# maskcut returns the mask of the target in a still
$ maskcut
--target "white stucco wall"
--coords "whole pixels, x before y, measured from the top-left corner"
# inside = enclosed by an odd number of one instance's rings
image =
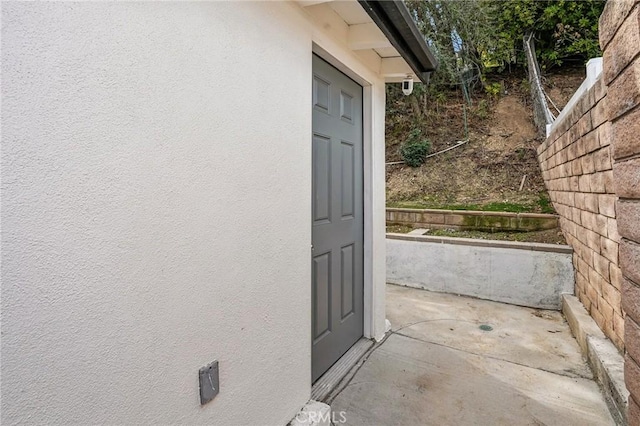
[[[371,179],[367,200],[377,208],[370,221],[369,249],[373,268],[370,307],[375,313],[365,332],[379,338],[384,330],[384,89],[382,81],[322,28],[315,28],[297,5],[270,2],[200,3],[2,3],[2,423],[40,423],[285,424],[310,397],[310,330],[311,50],[314,42],[373,84],[370,101],[377,106],[368,125],[375,145],[368,157]],[[220,393],[211,404],[199,406],[197,370],[216,358],[220,363]]]

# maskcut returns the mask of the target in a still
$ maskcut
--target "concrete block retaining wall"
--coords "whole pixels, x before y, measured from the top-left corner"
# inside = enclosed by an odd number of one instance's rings
[[[600,46],[603,51],[604,84],[608,87],[604,109],[604,118],[610,125],[609,133],[605,133],[604,137],[610,140],[613,163],[613,185],[617,199],[615,206],[619,243],[619,264],[621,275],[621,292],[613,292],[613,296],[621,299],[612,300],[613,305],[621,301],[623,317],[614,316],[614,331],[623,331],[625,353],[625,383],[631,394],[627,416],[629,426],[640,426],[640,136],[640,48],[640,0],[609,0],[606,4],[599,23]]]
[[[466,230],[486,230],[493,231],[497,230],[530,231],[553,229],[558,227],[558,217],[554,215],[529,213],[517,213],[451,210],[419,209],[387,208],[386,213],[387,224],[398,224],[424,228],[439,229],[446,228]]]
[[[564,119],[557,121],[548,139],[539,146],[538,151],[542,173],[551,199],[560,217],[560,225],[569,245],[574,249],[574,266],[576,270],[576,294],[587,310],[607,336],[622,350],[624,343],[624,322],[621,301],[622,275],[618,258],[620,238],[617,227],[616,202],[611,141],[611,123],[606,121],[604,112],[608,97],[607,87],[602,76],[578,100],[571,111],[565,112]]]
[[[561,294],[573,294],[574,284],[574,275],[572,263],[572,251],[570,247],[546,244],[475,240],[459,238],[417,236],[402,234],[387,234],[387,281],[391,283],[441,292],[458,294],[529,307],[560,310],[562,305]]]

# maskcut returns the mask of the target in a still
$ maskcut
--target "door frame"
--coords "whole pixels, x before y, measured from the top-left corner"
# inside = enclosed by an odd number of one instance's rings
[[[385,293],[386,267],[384,225],[385,227],[384,156],[384,147],[381,155],[375,155],[374,142],[384,144],[384,81],[382,85],[382,123],[376,122],[375,117],[379,120],[380,114],[375,115],[374,84],[345,64],[347,61],[352,62],[356,59],[345,57],[340,60],[324,48],[313,42],[312,53],[317,55],[363,87],[363,127],[362,131],[363,145],[363,220],[364,224],[363,235],[363,303],[363,337],[381,340],[385,333]],[[381,126],[382,140],[374,140],[376,125]],[[376,167],[382,168],[381,183],[379,175],[376,181]],[[376,225],[381,228],[382,235],[376,236],[374,230]],[[309,64],[313,56],[309,55]],[[311,71],[309,75],[310,80],[313,75]],[[380,214],[375,215],[376,208]]]

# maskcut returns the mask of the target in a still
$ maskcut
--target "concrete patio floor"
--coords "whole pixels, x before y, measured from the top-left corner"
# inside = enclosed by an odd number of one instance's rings
[[[600,391],[565,321],[559,312],[534,309],[410,288],[387,285],[387,317],[391,322],[393,331],[384,342],[376,347],[342,391],[330,402],[335,418],[340,419],[337,413],[343,412],[347,425],[614,425]],[[482,331],[480,325],[489,325],[492,331]]]

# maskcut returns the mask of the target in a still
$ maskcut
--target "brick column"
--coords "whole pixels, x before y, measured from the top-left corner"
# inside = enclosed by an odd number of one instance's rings
[[[619,198],[616,207],[618,232],[621,238],[619,250],[619,259],[623,277],[622,292],[622,306],[626,314],[624,326],[624,338],[626,350],[625,363],[625,381],[630,393],[628,419],[631,426],[640,426],[640,320],[640,0],[609,0],[600,19],[600,45],[604,52],[604,81],[608,88],[606,107],[607,118],[611,123],[611,144],[614,158],[613,173],[615,192]]]

